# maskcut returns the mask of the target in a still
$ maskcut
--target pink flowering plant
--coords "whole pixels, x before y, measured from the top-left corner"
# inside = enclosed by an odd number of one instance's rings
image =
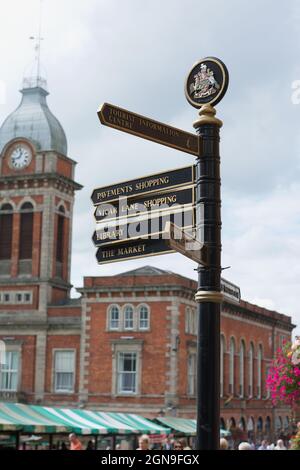
[[[276,357],[269,372],[267,379],[267,387],[270,391],[272,401],[274,405],[280,402],[282,402],[288,405],[294,406],[300,402],[300,337],[296,337],[296,341],[292,344],[287,342],[283,345],[282,349],[278,349]]]

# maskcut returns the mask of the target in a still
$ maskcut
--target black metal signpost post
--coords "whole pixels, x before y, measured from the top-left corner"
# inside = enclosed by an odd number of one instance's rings
[[[216,112],[212,105],[220,101],[226,92],[228,84],[228,73],[224,64],[216,58],[206,58],[195,64],[188,76],[185,90],[188,101],[196,108],[200,108],[199,117],[194,126],[202,142],[201,153],[197,159],[196,178],[196,191],[197,223],[198,239],[206,245],[208,266],[198,265],[198,290],[194,298],[198,304],[197,370],[197,440],[196,445],[198,450],[219,450],[220,406],[220,306],[223,297],[221,293],[221,207],[220,184],[219,130],[223,122],[215,117]]]

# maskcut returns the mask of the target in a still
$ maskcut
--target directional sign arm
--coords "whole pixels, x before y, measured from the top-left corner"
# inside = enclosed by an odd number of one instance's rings
[[[182,254],[190,259],[204,266],[208,266],[207,251],[207,245],[204,244],[190,235],[183,229],[177,226],[173,222],[168,222],[165,229],[168,233],[168,237],[166,241],[170,249],[172,249]]]
[[[104,103],[97,112],[99,119],[102,124],[133,135],[182,151],[191,154],[195,156],[199,156],[199,137],[195,134],[190,133],[174,127],[132,112],[122,108],[117,107],[108,103]]]

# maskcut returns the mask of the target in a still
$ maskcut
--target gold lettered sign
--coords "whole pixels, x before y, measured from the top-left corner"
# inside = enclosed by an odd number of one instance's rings
[[[116,224],[111,225],[103,223],[95,231],[92,238],[95,246],[99,246],[144,238],[150,238],[157,239],[162,238],[167,223],[171,222],[180,227],[185,228],[192,228],[195,224],[195,210],[194,208],[183,210],[180,208],[169,213],[165,213],[151,217],[145,216],[136,217],[131,218],[129,222],[120,220],[117,219]]]
[[[146,239],[144,240],[139,240],[127,241],[122,243],[107,245],[98,248],[96,256],[98,264],[106,264],[115,262],[152,256],[172,253],[175,251],[170,248],[164,239]]]
[[[108,103],[104,103],[99,109],[97,113],[102,124],[133,135],[185,152],[199,157],[199,142],[201,138],[196,135],[154,120]]]
[[[144,214],[145,213],[153,214],[156,212],[169,211],[178,207],[184,208],[195,204],[195,190],[193,186],[188,188],[180,188],[161,193],[156,193],[142,197],[121,198],[117,201],[108,202],[97,205],[94,214],[97,222],[113,220],[128,217],[132,217]]]
[[[146,175],[132,180],[124,181],[115,184],[94,189],[91,196],[94,205],[96,205],[111,201],[115,201],[122,197],[130,198],[157,192],[157,193],[174,188],[195,185],[195,166],[193,165],[177,169],[174,169],[155,174]]]

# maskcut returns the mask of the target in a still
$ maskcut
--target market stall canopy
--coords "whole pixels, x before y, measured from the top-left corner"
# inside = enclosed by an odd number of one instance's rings
[[[99,434],[169,434],[171,430],[138,415],[132,414],[105,412],[100,412],[88,410],[46,407],[31,405],[4,403],[0,403],[0,431],[17,431],[29,433],[69,433],[73,432],[84,435]]]
[[[167,427],[172,429],[175,433],[179,433],[188,436],[196,436],[196,419],[191,419],[172,417],[158,417],[156,420],[160,422],[163,425]],[[220,428],[220,437],[228,437],[232,434],[230,432]]]

